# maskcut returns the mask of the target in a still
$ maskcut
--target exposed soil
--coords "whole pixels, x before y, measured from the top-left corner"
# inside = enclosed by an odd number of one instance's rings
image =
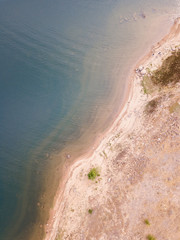
[[[153,87],[151,94],[144,94],[142,84],[143,78],[155,70],[160,68],[163,61],[175,51],[179,49],[180,35],[180,20],[177,19],[169,35],[164,38],[151,52],[143,61],[135,73],[130,95],[127,104],[116,122],[91,157],[81,159],[74,163],[69,173],[61,200],[56,202],[54,209],[53,216],[46,227],[46,240],[58,239],[81,240],[101,240],[136,240],[147,239],[148,234],[152,235],[158,240],[180,240],[180,113],[179,109],[180,99],[180,82],[176,80],[173,84],[169,83],[162,87]],[[100,175],[94,180],[88,179],[88,173],[93,168],[98,168]],[[150,105],[150,111],[146,111],[149,103]],[[149,225],[145,223],[145,219],[149,221]],[[92,213],[89,213],[89,209],[92,209]]]

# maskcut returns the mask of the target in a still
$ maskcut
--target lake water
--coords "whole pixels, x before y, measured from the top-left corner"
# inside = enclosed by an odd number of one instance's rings
[[[98,137],[114,120],[121,106],[124,96],[129,70],[141,55],[150,49],[151,45],[161,38],[167,32],[174,19],[179,13],[179,1],[171,0],[171,6],[167,0],[111,0],[30,0],[0,0],[0,240],[15,240],[42,239],[43,233],[43,226],[47,221],[49,209],[52,205],[52,200],[62,175],[61,167],[89,149]]]

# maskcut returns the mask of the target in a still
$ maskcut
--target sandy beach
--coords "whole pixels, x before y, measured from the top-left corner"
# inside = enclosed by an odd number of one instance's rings
[[[151,234],[159,240],[179,240],[180,238],[180,164],[180,137],[179,133],[180,121],[180,116],[179,111],[170,111],[171,107],[175,103],[180,104],[180,87],[179,82],[174,85],[161,89],[154,87],[149,87],[150,91],[145,92],[142,82],[149,74],[160,67],[163,61],[174,52],[180,49],[180,20],[178,17],[172,27],[169,34],[154,46],[151,50],[137,65],[132,75],[127,99],[119,115],[111,127],[103,137],[99,145],[93,149],[93,153],[89,156],[84,156],[76,160],[68,170],[66,168],[66,175],[60,186],[55,198],[54,205],[50,212],[50,218],[45,227],[46,236],[44,240],[71,239],[81,240],[84,239],[97,239],[108,240],[113,239],[132,240],[146,239],[147,234]],[[147,104],[153,99],[159,99],[155,111],[149,114],[145,111]],[[100,175],[94,180],[88,179],[88,173],[93,168],[97,168]],[[145,219],[148,220],[149,224],[144,223]],[[89,214],[89,209],[92,210]]]

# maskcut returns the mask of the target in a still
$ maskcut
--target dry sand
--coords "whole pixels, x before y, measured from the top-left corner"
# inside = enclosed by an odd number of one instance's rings
[[[170,112],[169,108],[172,104],[180,102],[180,87],[179,82],[174,86],[164,88],[160,92],[155,90],[150,95],[144,94],[141,84],[143,74],[147,74],[147,68],[151,70],[157,69],[161,65],[162,61],[176,49],[180,49],[180,19],[177,19],[168,35],[152,49],[150,53],[141,61],[139,70],[134,73],[132,84],[128,100],[123,109],[111,128],[90,157],[84,157],[75,162],[69,170],[63,182],[56,197],[54,207],[51,211],[51,216],[48,223],[45,228],[46,234],[45,240],[63,239],[84,240],[82,239],[121,240],[135,240],[146,239],[148,234],[152,234],[159,240],[180,240],[180,137],[179,133],[180,121],[180,115],[179,111]],[[160,96],[158,105],[155,111],[151,114],[145,113],[145,106],[152,99],[159,97]],[[97,179],[93,181],[88,179],[87,174],[93,166],[99,169],[100,175]],[[149,220],[150,226],[144,223],[145,218]],[[88,209],[93,209],[92,214],[89,214]]]

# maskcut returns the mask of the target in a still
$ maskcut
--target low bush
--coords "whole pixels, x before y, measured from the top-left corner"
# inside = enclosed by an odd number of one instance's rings
[[[155,71],[154,72],[151,77],[152,82],[157,85],[165,86],[169,84],[170,83],[178,83],[176,82],[180,81],[180,49],[179,51],[172,53],[172,55],[168,57],[168,58],[164,60],[161,67]]]
[[[92,168],[88,174],[88,178],[92,180],[94,180],[97,176],[101,176],[100,175],[97,169],[97,168],[93,168],[93,170]]]
[[[158,104],[159,99],[157,98],[155,99],[154,99],[148,102],[145,108],[145,112],[151,114],[149,113],[153,113],[155,110]]]
[[[149,234],[148,236],[147,234],[147,240],[156,240],[156,239],[153,235]]]
[[[89,214],[92,214],[93,210],[91,209],[88,210]]]
[[[150,225],[150,223],[148,219],[145,219],[144,222],[146,225]]]

